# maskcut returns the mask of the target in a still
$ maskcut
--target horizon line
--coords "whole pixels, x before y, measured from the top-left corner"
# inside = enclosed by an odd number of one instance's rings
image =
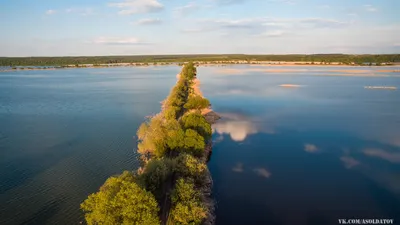
[[[212,53],[208,54],[204,53],[199,53],[201,54],[140,54],[134,55],[136,54],[122,55],[75,55],[53,56],[0,56],[0,58],[45,58],[49,57],[53,58],[72,57],[70,58],[77,57],[121,57],[138,56],[136,57],[143,56],[237,56],[274,56],[288,56],[303,55],[307,56],[324,55],[345,55],[349,56],[350,55],[354,56],[375,55],[400,55],[400,53],[381,53],[383,54],[375,53],[367,53],[363,54],[349,53],[301,53],[279,54],[259,54],[237,53],[226,53],[228,54],[222,53]]]

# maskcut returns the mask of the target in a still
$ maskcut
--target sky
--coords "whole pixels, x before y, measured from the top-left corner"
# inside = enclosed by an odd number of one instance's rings
[[[198,54],[311,54],[322,53],[375,54],[400,53],[400,0],[195,0],[191,1],[181,0],[31,0],[0,0],[0,56],[18,57],[23,56],[78,56],[111,55]]]

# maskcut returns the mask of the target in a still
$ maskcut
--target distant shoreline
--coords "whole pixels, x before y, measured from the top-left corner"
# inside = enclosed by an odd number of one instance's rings
[[[215,61],[193,61],[198,66],[221,66],[240,65],[263,66],[270,67],[279,66],[302,66],[325,67],[359,67],[363,68],[368,67],[383,67],[387,68],[400,66],[400,64],[369,65],[342,64],[338,62],[334,62],[327,64],[322,63],[318,62],[304,62],[276,61]],[[183,62],[162,63],[154,62],[148,63],[142,62],[140,63],[121,63],[99,64],[79,64],[75,65],[55,66],[24,66],[8,67],[9,69],[0,70],[0,72],[24,71],[37,70],[52,70],[63,69],[86,68],[102,68],[125,67],[137,67],[160,66],[182,66]],[[400,72],[400,70],[388,70],[385,72]]]

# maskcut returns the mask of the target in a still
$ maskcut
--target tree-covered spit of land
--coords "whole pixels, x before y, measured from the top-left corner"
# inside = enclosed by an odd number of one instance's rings
[[[12,67],[16,68],[22,66],[34,66],[79,67],[85,65],[90,65],[94,67],[100,66],[120,64],[139,65],[147,65],[150,63],[160,65],[165,65],[173,63],[182,63],[191,61],[199,63],[255,63],[263,61],[280,62],[306,62],[310,64],[317,64],[328,65],[335,63],[345,65],[390,65],[400,62],[400,54],[364,54],[360,55],[348,54],[298,54],[276,55],[258,55],[236,54],[200,54],[198,55],[143,55],[121,56],[85,56],[63,57],[0,57],[0,66]]]
[[[173,224],[191,225],[202,224],[213,224],[214,219],[213,212],[214,206],[210,194],[210,186],[211,180],[206,161],[209,153],[206,149],[210,146],[212,133],[211,124],[204,115],[206,110],[210,108],[210,102],[201,95],[194,87],[196,83],[196,68],[193,63],[186,63],[183,68],[176,84],[162,104],[161,112],[151,117],[140,126],[137,132],[138,145],[137,150],[143,165],[136,171],[125,171],[120,175],[114,176],[107,179],[98,192],[92,194],[80,205],[85,214],[86,224],[129,224],[138,225]]]

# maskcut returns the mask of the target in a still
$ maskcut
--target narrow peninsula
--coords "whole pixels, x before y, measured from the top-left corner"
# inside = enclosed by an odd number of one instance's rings
[[[84,212],[87,224],[129,224],[140,225],[173,224],[210,225],[215,223],[214,208],[214,202],[211,194],[212,180],[206,163],[211,153],[212,144],[211,140],[212,130],[211,125],[220,117],[210,109],[210,101],[203,97],[199,89],[199,81],[196,77],[197,72],[194,63],[187,63],[183,67],[176,84],[168,96],[162,103],[161,112],[151,117],[140,126],[137,132],[138,145],[137,150],[142,166],[136,171],[125,171],[120,175],[108,178],[97,193],[92,194],[81,204],[81,208]]]

